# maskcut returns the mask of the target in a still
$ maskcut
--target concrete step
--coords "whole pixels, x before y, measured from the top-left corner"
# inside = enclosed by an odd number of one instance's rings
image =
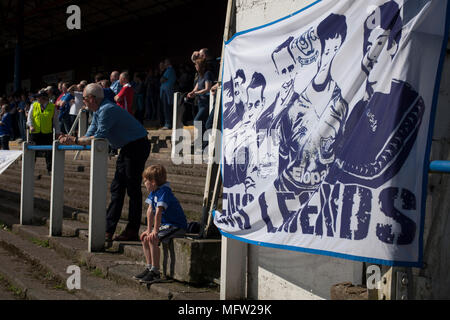
[[[13,232],[0,231],[0,242],[3,247],[13,252],[17,252],[28,261],[44,270],[55,279],[65,285],[69,276],[66,272],[68,267],[74,265],[80,267],[81,271],[81,290],[76,291],[83,299],[108,300],[122,300],[126,299],[137,300],[150,300],[167,299],[166,296],[160,295],[153,291],[142,288],[141,290],[111,281],[104,277],[100,270],[90,269],[86,264],[82,264],[72,257],[63,256],[53,249],[50,243],[52,238],[46,236],[46,228],[41,226],[24,226],[20,227],[13,227]],[[77,244],[72,242],[71,249],[75,250]],[[119,257],[115,257],[113,261],[118,260],[120,261]]]
[[[203,195],[204,191],[205,179],[204,177],[182,175],[168,174],[167,178],[171,185],[172,191],[182,191],[180,192]],[[85,170],[84,172],[65,170],[64,175],[64,185],[76,186],[83,190],[89,189],[90,181],[90,172]],[[12,167],[5,171],[0,179],[11,179],[20,183],[21,181],[21,168],[17,167]],[[34,174],[36,176],[41,175],[40,180],[34,185],[45,184],[50,185],[51,181],[51,177],[43,168]],[[108,186],[113,181],[115,171],[109,169],[107,179]],[[147,192],[144,186],[142,188],[143,192]]]
[[[204,278],[209,279],[210,282],[219,277],[219,264],[220,240],[214,239],[196,239],[198,234],[186,234],[184,238],[174,239],[174,247],[178,249],[178,255],[175,262],[183,267],[177,266],[165,267],[161,258],[161,270],[170,269],[174,273],[177,280],[186,281],[190,280],[195,282],[204,283]],[[63,236],[72,237],[78,237],[83,240],[88,241],[88,214],[80,213],[75,216],[76,220],[66,219],[63,220]],[[140,241],[134,242],[113,241],[105,251],[115,253],[119,253],[139,263],[144,263],[145,259]],[[126,221],[120,221],[115,234],[118,234],[126,228]],[[146,230],[146,226],[142,225],[139,232],[140,234]],[[209,262],[205,264],[195,260],[204,260]],[[164,247],[161,250],[161,257],[164,257]],[[202,253],[207,252],[206,257]],[[47,223],[47,228],[49,227],[49,223]],[[195,271],[191,270],[195,267]]]
[[[196,176],[178,175],[168,174],[168,180],[172,189],[175,194],[182,193],[199,196],[199,201],[202,201],[204,192],[205,178]],[[89,173],[65,172],[64,185],[67,194],[74,191],[84,195],[88,195],[90,182],[89,177]],[[0,183],[6,185],[15,186],[15,189],[20,189],[21,183],[21,171],[17,168],[10,168],[0,175]],[[42,171],[35,172],[35,182],[34,180],[35,189],[39,189],[50,190],[51,182],[51,176],[46,171],[42,170]],[[110,185],[113,179],[113,172],[108,173],[107,184]],[[146,188],[142,185],[142,194],[148,194]]]
[[[7,201],[2,198],[3,192],[0,185],[0,212],[9,213],[0,221],[8,225],[19,222],[20,212],[20,201],[19,194],[15,194],[18,196],[13,200]],[[70,218],[75,213],[83,212],[87,214],[89,210],[88,202],[83,199],[79,200],[75,198],[70,200],[69,202],[65,201],[63,217]],[[42,223],[44,218],[48,218],[50,210],[49,207],[49,197],[46,199],[39,199],[35,198],[35,209],[33,221],[36,223]],[[197,206],[183,205],[184,210],[188,221],[194,221],[201,222],[201,210]],[[124,206],[122,213],[122,220],[127,222],[128,216],[128,206]],[[141,223],[146,226],[145,206],[141,218]],[[67,205],[75,205],[78,207],[74,208]]]
[[[12,230],[24,239],[37,239],[40,241],[48,241],[49,248],[44,248],[58,256],[66,264],[70,261],[79,265],[83,266],[82,277],[93,277],[97,280],[103,280],[102,284],[97,283],[96,287],[100,287],[113,284],[116,288],[109,288],[110,292],[108,293],[90,287],[92,279],[82,281],[82,289],[97,297],[93,299],[101,299],[105,294],[114,295],[111,299],[125,297],[129,299],[181,299],[185,300],[196,299],[219,299],[219,294],[216,287],[195,287],[172,280],[168,279],[161,283],[156,283],[147,288],[141,285],[132,279],[132,276],[142,271],[143,267],[143,263],[127,257],[121,254],[108,252],[96,253],[89,253],[86,251],[87,245],[87,241],[77,237],[47,237],[48,228],[44,226],[24,226],[14,225]],[[33,255],[34,259],[40,259],[41,252]],[[86,275],[86,270],[95,270],[96,277],[91,272]],[[90,283],[86,289],[83,285],[83,283]],[[47,261],[53,261],[53,259],[47,259]],[[33,254],[31,251],[26,253]],[[104,283],[106,280],[108,284]]]
[[[89,190],[88,186],[82,187],[82,185],[80,190],[80,182],[75,181],[71,184],[65,183],[64,205],[69,208],[68,210],[81,210],[88,211],[89,207]],[[185,193],[174,190],[174,193],[182,206],[188,218],[193,221],[198,221],[201,213],[202,199],[202,195],[198,194]],[[16,177],[0,176],[0,190],[8,190],[8,191],[20,194],[21,190],[20,189],[21,183],[20,178]],[[42,182],[43,177],[41,180],[35,180],[35,190],[34,194],[35,198],[43,199],[49,201],[50,201],[50,181],[46,182]],[[128,218],[128,196],[125,196],[124,206],[122,212],[122,217],[126,219]],[[143,204],[147,196],[147,192],[143,189]],[[110,200],[110,194],[108,191],[107,196],[107,205]],[[20,205],[20,199],[18,196],[17,200],[17,204]],[[145,212],[143,209],[143,214],[145,217]]]
[[[159,156],[150,155],[146,162],[146,166],[149,166],[153,164],[159,164],[164,165],[169,174],[178,175],[202,176],[205,177],[207,169],[207,164],[204,163],[200,164],[194,163],[194,161],[188,163],[174,164],[170,158],[170,155],[165,156],[157,155]],[[65,171],[70,171],[77,172],[79,167],[84,167],[84,172],[89,173],[90,163],[90,155],[88,156],[84,155],[84,159],[72,160],[74,158],[66,155],[65,160]],[[46,170],[45,159],[38,157],[36,161],[35,171],[40,170]],[[116,158],[114,157],[108,160],[108,170],[114,172],[116,165]],[[11,168],[21,169],[21,160],[19,157],[7,170],[7,172]]]
[[[30,300],[74,300],[87,299],[88,297],[79,292],[66,290],[66,285],[59,280],[53,278],[44,270],[33,265],[31,261],[28,261],[21,257],[19,252],[12,252],[5,250],[1,245],[5,243],[0,242],[0,277],[7,282],[8,287],[14,294],[16,298]]]

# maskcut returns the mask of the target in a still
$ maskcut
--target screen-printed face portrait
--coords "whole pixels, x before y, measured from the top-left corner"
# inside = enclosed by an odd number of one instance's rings
[[[264,107],[264,99],[262,96],[262,92],[263,88],[264,87],[261,86],[254,88],[248,88],[247,91],[247,100],[246,107],[245,120],[250,122],[253,123],[256,121],[257,116],[261,111]]]
[[[294,76],[295,65],[295,61],[289,52],[287,47],[283,47],[281,51],[273,53],[273,57],[277,73],[281,77],[282,81],[282,88],[287,91],[292,84]]]

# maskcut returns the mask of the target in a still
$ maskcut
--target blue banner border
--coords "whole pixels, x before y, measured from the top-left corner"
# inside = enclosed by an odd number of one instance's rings
[[[356,261],[389,266],[410,267],[423,268],[423,241],[426,206],[428,179],[432,141],[434,130],[438,97],[440,86],[450,28],[450,0],[447,0],[447,3],[444,34],[440,58],[436,75],[430,119],[428,126],[428,137],[424,160],[422,188],[421,226],[419,237],[419,258],[417,262],[388,260],[343,254],[335,252],[284,245],[255,241],[236,236],[225,232],[218,228],[218,229],[223,236],[250,244],[259,246],[285,250],[315,254]],[[318,0],[313,3],[289,15],[269,23],[235,33],[228,41],[224,41],[225,46],[239,36],[253,31],[261,29],[287,19],[321,2],[323,0]],[[222,115],[221,128],[223,132],[223,89],[221,93]],[[223,182],[223,167],[221,162],[220,169]],[[222,69],[222,83],[223,79],[224,67]],[[225,57],[223,57],[223,67],[225,64]],[[221,144],[223,147],[223,134],[222,135]],[[215,210],[212,211],[213,217],[215,216]]]

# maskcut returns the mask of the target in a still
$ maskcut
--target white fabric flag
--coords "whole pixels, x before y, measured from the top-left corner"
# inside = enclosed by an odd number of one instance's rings
[[[225,47],[223,82],[223,212],[215,212],[214,221],[223,234],[249,243],[389,265],[420,266],[422,262],[422,240],[429,152],[434,114],[448,27],[448,1],[436,0],[421,1],[393,0],[346,1],[322,0],[268,25],[235,34]]]
[[[12,150],[0,150],[0,174],[1,174],[18,158],[22,155],[22,151]]]

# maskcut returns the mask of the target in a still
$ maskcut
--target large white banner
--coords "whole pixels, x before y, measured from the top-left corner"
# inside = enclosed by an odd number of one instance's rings
[[[270,24],[238,33],[226,43],[224,61],[223,86],[223,212],[215,212],[215,223],[224,235],[254,244],[389,265],[421,266],[423,227],[429,152],[434,114],[448,26],[448,0],[417,1],[395,0],[344,1],[322,0]]]
[[[1,174],[18,158],[22,155],[22,151],[18,150],[0,150],[0,174]]]

